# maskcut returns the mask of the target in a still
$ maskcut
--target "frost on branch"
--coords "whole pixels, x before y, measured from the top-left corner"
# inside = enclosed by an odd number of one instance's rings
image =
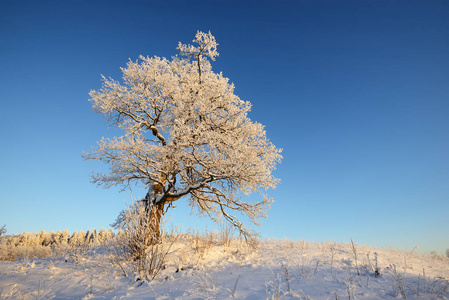
[[[183,56],[170,59],[155,57],[142,57],[136,61],[129,61],[126,68],[122,68],[123,83],[104,77],[102,89],[89,92],[94,110],[105,115],[110,124],[123,129],[123,136],[110,139],[103,138],[92,152],[83,154],[85,158],[103,161],[109,165],[109,173],[92,175],[92,181],[106,188],[116,185],[127,187],[134,183],[148,188],[147,203],[163,212],[165,207],[183,196],[189,196],[191,206],[214,220],[224,217],[235,226],[247,237],[251,234],[231,212],[238,211],[247,215],[253,223],[258,224],[258,219],[264,216],[272,201],[263,193],[266,189],[275,187],[279,181],[271,175],[277,163],[281,161],[281,150],[277,148],[267,139],[264,126],[247,118],[252,105],[234,94],[234,85],[220,73],[213,73],[209,59],[214,60],[218,53],[215,38],[209,33],[198,32],[194,40],[195,45],[179,44],[178,48]],[[254,192],[261,194],[260,202],[243,201],[239,194],[249,195]]]
[[[201,56],[209,56],[211,60],[215,61],[215,57],[219,55],[217,51],[217,47],[218,43],[216,43],[215,37],[210,33],[205,33],[198,31],[195,38],[193,42],[197,44],[197,46],[190,45],[186,45],[179,42],[178,47],[182,55],[197,58]]]

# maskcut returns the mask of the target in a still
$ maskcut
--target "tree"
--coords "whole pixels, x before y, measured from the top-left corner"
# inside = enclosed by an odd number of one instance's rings
[[[272,176],[272,172],[281,160],[281,149],[276,148],[268,139],[262,125],[250,120],[248,116],[251,106],[250,102],[242,100],[234,94],[234,85],[220,73],[213,73],[211,63],[218,56],[216,39],[209,33],[197,32],[193,45],[178,44],[181,56],[176,56],[171,59],[141,56],[135,61],[129,61],[126,68],[122,68],[123,83],[103,77],[102,90],[89,92],[94,111],[105,115],[109,123],[123,130],[125,135],[109,139],[103,138],[91,153],[83,153],[84,159],[101,161],[109,165],[109,173],[92,174],[91,181],[106,188],[119,185],[124,189],[134,184],[148,188],[144,201],[151,223],[151,231],[158,233],[161,217],[173,202],[184,196],[190,196],[190,206],[217,222],[222,216],[238,229],[246,237],[251,237],[252,232],[231,212],[237,210],[248,217],[256,225],[261,217],[266,217],[266,212],[273,200],[263,192],[269,188],[275,188],[279,180]],[[257,202],[243,201],[241,195],[247,196],[253,192],[259,193],[262,199]]]
[[[69,233],[68,229],[66,229],[62,232],[61,236],[61,240],[59,241],[63,244],[67,244],[70,237],[70,233]]]

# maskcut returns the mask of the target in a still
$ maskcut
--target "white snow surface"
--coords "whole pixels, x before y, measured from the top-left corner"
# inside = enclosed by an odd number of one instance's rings
[[[235,239],[227,248],[216,241],[208,248],[197,250],[192,237],[183,234],[174,245],[166,260],[165,267],[153,281],[136,280],[133,276],[126,277],[117,265],[112,262],[113,255],[107,246],[94,246],[84,255],[75,258],[62,254],[46,258],[39,258],[10,262],[0,262],[0,299],[449,299],[449,259],[417,254],[413,251],[406,252],[390,249],[375,249],[370,247],[355,245],[357,261],[351,244],[328,242],[313,242],[282,240],[268,240],[260,242],[257,249],[252,249]],[[380,275],[375,276],[376,260]]]

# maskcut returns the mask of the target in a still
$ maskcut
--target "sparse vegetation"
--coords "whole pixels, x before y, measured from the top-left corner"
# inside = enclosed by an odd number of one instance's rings
[[[402,299],[445,299],[449,297],[449,259],[407,251],[374,249],[351,242],[347,243],[325,242],[317,243],[300,240],[259,240],[257,249],[248,247],[243,237],[231,234],[223,241],[224,232],[207,230],[201,232],[189,230],[187,234],[179,234],[175,232],[164,233],[159,244],[145,246],[139,260],[128,246],[137,241],[131,232],[120,231],[106,240],[99,238],[101,232],[110,232],[105,230],[87,232],[79,231],[66,238],[55,238],[68,235],[44,232],[6,237],[10,242],[14,241],[13,252],[17,252],[28,242],[28,255],[16,255],[16,262],[4,262],[0,264],[2,279],[26,277],[28,282],[35,277],[35,286],[28,283],[13,288],[0,284],[0,297],[7,299],[22,297],[36,298],[38,294],[43,298],[57,297],[65,289],[72,289],[77,298],[102,296],[108,299],[126,295],[133,298],[152,297],[181,298],[186,299],[201,298],[320,299],[360,299],[364,293],[379,299],[394,297]],[[50,258],[41,258],[31,253],[44,251]],[[76,274],[77,281],[70,277],[71,273]],[[51,286],[56,284],[63,285],[59,289]],[[86,238],[93,235],[98,238]]]
[[[120,230],[111,246],[113,257],[112,261],[116,263],[126,276],[133,274],[137,276],[135,280],[152,280],[157,276],[164,266],[166,257],[169,253],[173,244],[174,244],[179,236],[176,230],[171,234],[166,234],[163,228],[156,232],[152,230],[151,221],[148,217],[146,208],[142,203],[138,202],[124,211],[116,222],[115,227]],[[165,224],[162,218],[161,224]]]

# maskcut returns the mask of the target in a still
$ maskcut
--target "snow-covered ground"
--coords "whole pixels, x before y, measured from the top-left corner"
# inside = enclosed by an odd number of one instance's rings
[[[312,243],[303,241],[271,240],[260,242],[256,250],[235,240],[227,247],[218,242],[198,244],[192,236],[182,235],[174,244],[158,277],[151,281],[136,280],[135,276],[124,276],[124,272],[115,261],[108,246],[95,246],[85,253],[81,251],[71,255],[64,253],[45,258],[37,258],[12,262],[0,262],[0,299],[228,299],[232,298],[239,299],[449,299],[449,259],[443,258],[436,259],[426,255],[395,250],[377,249],[357,245],[328,242]]]

